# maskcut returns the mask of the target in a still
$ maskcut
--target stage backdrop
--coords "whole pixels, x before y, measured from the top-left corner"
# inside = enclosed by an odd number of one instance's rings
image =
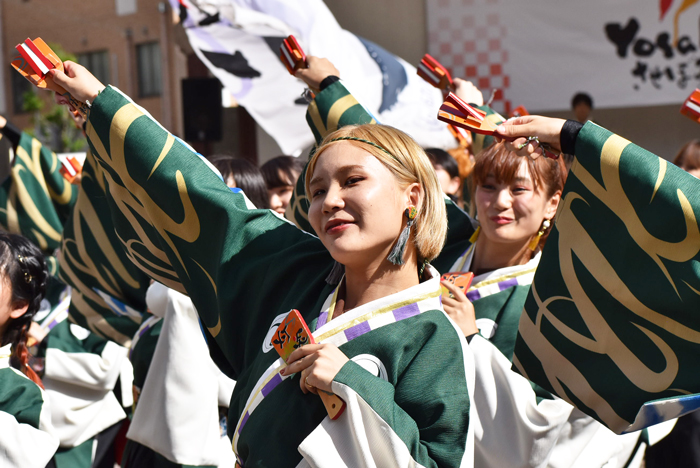
[[[597,107],[629,107],[681,103],[700,82],[700,4],[698,0],[615,0],[562,1],[532,0],[520,2],[501,0],[426,0],[427,10],[429,53],[439,60],[455,74],[473,80],[487,94],[488,89],[499,88],[493,107],[502,112],[523,104],[531,111],[551,111],[568,109],[573,95],[580,90],[591,94]]]

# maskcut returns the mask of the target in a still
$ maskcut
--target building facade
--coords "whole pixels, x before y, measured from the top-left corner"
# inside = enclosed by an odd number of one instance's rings
[[[147,110],[168,129],[177,134],[182,134],[182,105],[180,82],[187,74],[187,59],[174,40],[173,12],[167,1],[150,0],[0,0],[0,61],[3,65],[1,83],[4,97],[0,102],[0,111],[22,129],[31,126],[30,116],[22,110],[22,95],[31,86],[8,65],[16,54],[14,47],[26,39],[40,37],[51,45],[55,44],[77,57],[79,62],[91,70],[103,83],[117,86]]]

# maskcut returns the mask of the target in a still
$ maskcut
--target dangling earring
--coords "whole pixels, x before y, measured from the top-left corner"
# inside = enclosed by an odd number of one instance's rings
[[[339,284],[342,278],[345,273],[345,269],[344,265],[340,264],[339,262],[335,261],[332,269],[326,278],[325,282],[331,285],[335,285]]]
[[[404,215],[408,220],[405,227],[402,231],[394,247],[387,258],[393,265],[403,265],[404,263],[403,257],[407,241],[410,236],[410,231],[412,226],[415,222],[415,219],[417,215],[417,210],[414,206],[410,206],[404,211]]]
[[[550,220],[545,219],[542,224],[541,228],[537,234],[530,242],[528,246],[531,251],[535,251],[537,247],[542,236],[550,226],[551,224]]]

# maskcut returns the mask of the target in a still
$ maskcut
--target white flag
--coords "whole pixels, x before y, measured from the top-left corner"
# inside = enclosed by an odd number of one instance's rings
[[[307,54],[327,58],[336,66],[345,85],[379,122],[399,128],[412,136],[421,146],[449,148],[457,145],[444,124],[435,118],[442,101],[442,93],[419,78],[414,67],[378,46],[341,28],[322,0],[221,0],[215,1],[171,0],[173,7],[178,9],[190,42],[197,55],[235,98],[253,117],[264,130],[274,138],[284,153],[298,155],[302,149],[313,144],[314,140],[305,120],[307,104],[302,95],[305,85],[289,74],[279,58],[279,46],[286,36],[293,33]]]

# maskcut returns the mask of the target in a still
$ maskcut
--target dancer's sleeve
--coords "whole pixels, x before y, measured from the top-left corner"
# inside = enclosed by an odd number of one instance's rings
[[[132,260],[154,278],[165,272],[180,279],[179,291],[191,296],[209,336],[215,338],[224,330],[225,339],[217,340],[225,355],[234,361],[253,355],[252,349],[246,353],[244,346],[259,346],[274,314],[291,304],[302,310],[311,310],[325,286],[324,280],[332,265],[331,257],[317,238],[303,232],[271,211],[255,209],[240,190],[232,191],[204,159],[183,142],[172,135],[114,87],[108,87],[94,101],[87,130],[92,151],[104,171],[114,227],[122,242],[132,253]]]

